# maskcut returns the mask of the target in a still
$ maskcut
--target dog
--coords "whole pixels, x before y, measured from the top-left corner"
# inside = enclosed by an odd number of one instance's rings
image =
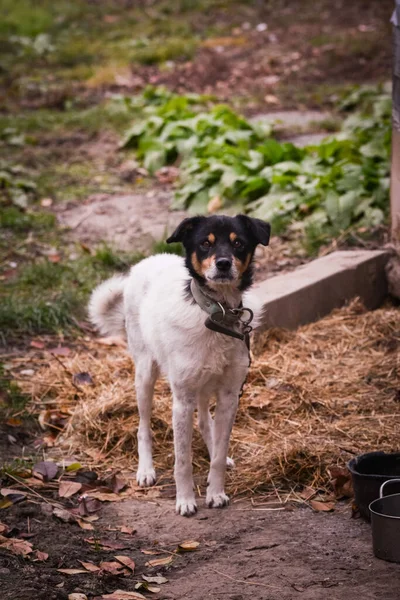
[[[270,225],[263,221],[240,214],[234,217],[218,215],[185,218],[166,242],[182,242],[186,252],[186,259],[173,254],[158,254],[145,259],[132,267],[128,276],[115,276],[99,285],[92,294],[89,305],[89,318],[103,335],[125,335],[135,364],[135,387],[139,414],[137,483],[144,487],[155,485],[156,478],[152,457],[151,412],[155,382],[160,373],[168,378],[173,397],[173,423],[175,456],[176,512],[183,516],[191,516],[197,511],[192,472],[191,448],[194,410],[198,411],[198,424],[210,457],[206,503],[208,507],[220,508],[230,504],[224,489],[226,467],[233,463],[228,456],[229,441],[241,391],[249,366],[249,352],[246,343],[253,313],[259,314],[257,303],[247,291],[252,284],[253,256],[258,244],[269,245]],[[209,401],[216,397],[215,418],[210,415]]]

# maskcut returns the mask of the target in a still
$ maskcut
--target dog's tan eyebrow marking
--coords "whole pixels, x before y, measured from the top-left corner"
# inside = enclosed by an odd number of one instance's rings
[[[229,235],[229,237],[232,243],[233,242],[234,242],[237,237],[237,234],[233,232],[232,231]]]
[[[207,238],[210,243],[214,243],[216,239],[215,235],[212,233],[210,233]]]

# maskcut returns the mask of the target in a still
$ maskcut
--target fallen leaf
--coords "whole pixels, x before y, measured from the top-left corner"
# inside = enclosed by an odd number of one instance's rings
[[[115,590],[112,594],[108,594],[101,596],[101,600],[146,600],[144,596],[138,592],[119,590]]]
[[[22,425],[22,419],[12,417],[6,420],[6,425],[13,427],[18,427]]]
[[[145,581],[140,581],[142,582],[138,582],[135,586],[135,589],[143,589],[150,592],[154,593],[158,593],[160,590],[160,588],[151,585]]]
[[[26,498],[25,494],[17,493],[13,494],[9,494],[0,500],[0,509],[5,509],[24,500]]]
[[[96,512],[101,509],[101,503],[95,498],[88,497],[85,495],[79,498],[79,502],[78,513],[82,516],[87,516],[91,514]]]
[[[166,566],[170,565],[173,561],[173,556],[169,556],[164,558],[149,560],[144,566],[151,567]]]
[[[163,551],[159,551],[150,549],[141,549],[141,552],[146,555],[154,555],[154,556],[158,555],[162,555],[163,553]]]
[[[40,462],[35,465],[32,470],[32,474],[36,477],[44,481],[48,481],[55,478],[57,474],[58,470],[56,463],[48,461],[43,461],[45,462]]]
[[[112,477],[106,480],[105,481],[106,485],[115,493],[117,494],[124,489],[127,485],[127,483],[116,475],[113,475]]]
[[[73,382],[77,385],[94,385],[94,382],[91,376],[88,372],[82,372],[73,375]]]
[[[7,539],[3,538],[0,543],[0,547],[8,550],[16,555],[26,556],[33,551],[32,544],[29,542],[21,539],[13,538]]]
[[[78,462],[74,462],[66,467],[66,472],[71,472],[76,471],[82,468],[82,465]]]
[[[92,524],[83,520],[84,519],[77,518],[76,521],[78,523],[79,527],[83,529],[84,530],[94,530],[94,528]]]
[[[306,501],[310,500],[313,496],[317,494],[317,490],[316,490],[309,486],[306,486],[300,493],[299,491],[299,496]]]
[[[0,534],[7,533],[9,529],[9,527],[7,525],[0,522]]]
[[[121,555],[117,555],[113,557],[125,566],[133,572],[134,572],[135,568],[135,562],[130,558],[126,556]]]
[[[91,545],[98,547],[105,550],[123,550],[127,548],[126,544],[122,544],[118,542],[114,542],[111,540],[102,540],[91,537],[92,538],[84,538],[84,542],[85,541]]]
[[[316,511],[321,512],[319,511],[325,512],[329,512],[334,510],[335,508],[335,503],[333,502],[322,502],[315,500],[311,500],[310,503],[311,507]]]
[[[58,493],[60,497],[68,498],[72,496],[78,492],[82,487],[82,484],[78,482],[70,481],[61,481],[60,484]]]
[[[95,499],[101,502],[118,502],[122,500],[123,498],[115,493],[111,492],[91,491],[90,491],[86,494],[88,498]]]
[[[168,579],[165,577],[158,575],[160,576],[150,576],[142,575],[142,578],[149,583],[163,584],[168,582]]]
[[[82,593],[73,593],[68,595],[68,600],[88,600],[86,595]]]
[[[36,550],[36,560],[39,561],[43,561],[47,560],[49,556],[48,553],[43,552],[38,550]]]
[[[101,570],[109,573],[113,575],[121,575],[129,574],[129,571],[125,569],[123,565],[119,562],[114,561],[108,562],[109,561],[105,561],[100,563],[100,566]]]
[[[45,343],[41,341],[37,340],[33,340],[30,342],[30,346],[38,349],[42,349],[45,347]]]
[[[97,341],[99,344],[107,346],[117,346],[126,347],[127,345],[126,341],[122,337],[118,336],[110,336],[106,337],[98,338]]]
[[[179,544],[178,547],[178,552],[191,552],[196,550],[200,544],[200,542],[196,541],[188,540],[190,541],[185,541]]]
[[[81,561],[79,559],[79,561],[81,564],[87,571],[94,572],[100,571],[100,567],[95,565],[94,563]]]
[[[66,347],[58,346],[59,347],[49,349],[49,352],[55,355],[60,356],[67,356],[69,355],[71,351],[70,348]]]
[[[118,527],[122,534],[123,533],[127,534],[132,535],[137,531],[133,528],[122,525],[122,526]]]
[[[336,499],[349,498],[353,497],[354,493],[352,483],[351,475],[348,469],[344,468],[336,467],[331,467],[330,472],[332,479],[331,483],[332,483],[334,490],[335,495]]]
[[[56,507],[55,509],[54,507],[53,515],[60,519],[62,521],[67,523],[69,522],[73,522],[76,520],[74,515],[70,512],[67,510],[60,508]]]
[[[79,569],[70,568],[72,569],[65,568],[67,569],[57,569],[57,571],[68,575],[87,574],[88,571],[87,570]]]

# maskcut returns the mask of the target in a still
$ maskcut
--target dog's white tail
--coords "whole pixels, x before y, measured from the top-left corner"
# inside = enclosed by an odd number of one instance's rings
[[[90,320],[103,335],[121,335],[125,337],[125,320],[123,304],[123,294],[126,281],[126,276],[117,275],[103,282],[93,291],[89,302],[88,309]]]

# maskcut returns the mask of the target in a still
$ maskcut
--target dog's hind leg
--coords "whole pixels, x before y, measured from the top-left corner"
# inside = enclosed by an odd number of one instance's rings
[[[209,408],[209,401],[207,397],[200,397],[198,401],[198,426],[202,437],[207,447],[210,459],[212,459],[213,451],[213,441],[214,421],[210,413]],[[228,469],[234,468],[235,464],[233,459],[227,456],[226,461],[226,465]]]
[[[138,441],[138,447],[139,463],[136,477],[139,485],[143,487],[154,485],[156,478],[156,474],[153,467],[152,450],[151,416],[154,387],[158,374],[158,368],[155,362],[147,354],[137,359],[135,363],[135,384],[139,416],[139,425],[137,437]]]
[[[173,393],[173,423],[174,437],[175,459],[175,467],[174,471],[176,486],[176,513],[185,516],[190,516],[197,512],[197,507],[193,490],[194,486],[192,471],[192,449],[193,415],[196,401],[195,394],[189,394],[179,386],[172,385]]]

